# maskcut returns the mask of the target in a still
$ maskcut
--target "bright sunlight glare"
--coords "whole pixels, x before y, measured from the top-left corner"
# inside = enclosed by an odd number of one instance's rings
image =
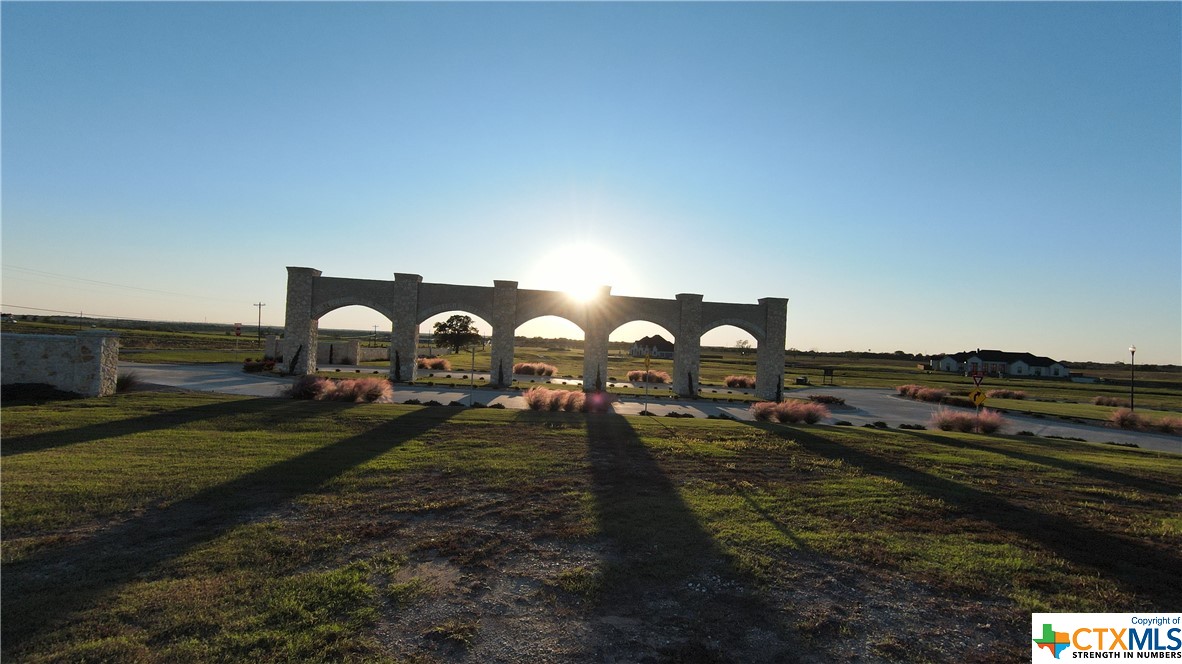
[[[633,276],[629,267],[620,256],[593,243],[582,242],[564,245],[544,254],[545,258],[533,265],[529,277],[529,284],[534,287],[565,292],[577,301],[587,301],[595,297],[603,286],[624,286],[629,290],[634,290],[636,284],[631,283]]]

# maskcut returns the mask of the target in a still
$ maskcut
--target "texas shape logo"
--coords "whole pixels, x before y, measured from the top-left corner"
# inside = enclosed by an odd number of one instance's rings
[[[1051,624],[1043,624],[1043,634],[1041,638],[1033,639],[1035,644],[1040,648],[1044,648],[1052,652],[1055,658],[1058,659],[1061,652],[1067,648],[1070,644],[1069,634],[1066,632],[1055,632]]]

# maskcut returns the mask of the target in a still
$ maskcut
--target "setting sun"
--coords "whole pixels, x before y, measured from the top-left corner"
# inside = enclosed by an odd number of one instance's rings
[[[540,288],[565,292],[577,301],[587,301],[596,297],[604,286],[631,285],[632,275],[629,267],[620,256],[593,243],[580,242],[572,244],[562,245],[547,253],[544,259],[533,265],[528,280]]]

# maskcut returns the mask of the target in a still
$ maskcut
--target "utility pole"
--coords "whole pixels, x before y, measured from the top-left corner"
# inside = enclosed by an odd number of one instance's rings
[[[257,331],[258,343],[262,346],[261,331],[261,308],[267,305],[261,302],[252,305],[258,307],[258,326]]]

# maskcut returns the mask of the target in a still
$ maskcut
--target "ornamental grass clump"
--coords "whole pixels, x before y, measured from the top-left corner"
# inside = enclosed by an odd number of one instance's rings
[[[325,401],[337,401],[359,403],[393,403],[393,389],[387,380],[379,378],[371,378],[349,379],[337,381],[315,375],[305,375],[296,380],[286,392],[291,398]]]
[[[628,372],[627,377],[628,381],[633,382],[659,383],[663,384],[671,382],[671,377],[667,372],[654,370],[633,370]]]
[[[727,375],[724,380],[726,387],[735,388],[744,388],[749,389],[755,387],[756,381],[755,377],[739,375]]]
[[[520,375],[552,376],[556,374],[558,368],[553,365],[537,362],[531,363],[517,363],[513,365],[512,373]]]
[[[523,395],[530,410],[557,412],[561,411],[570,412],[605,412],[610,401],[607,397],[600,398],[596,395],[588,395],[578,391],[545,388],[540,386],[531,388]],[[598,405],[601,401],[603,405],[601,409]]]
[[[802,422],[814,424],[825,418],[831,416],[829,410],[821,404],[797,400],[786,400],[780,403],[770,402],[758,402],[752,405],[750,409],[754,418],[758,421],[768,421],[791,424]]]
[[[1003,389],[995,389],[987,392],[986,395],[989,398],[994,398],[1009,399],[1022,400],[1027,398],[1027,393],[1019,390]]]
[[[966,433],[975,431],[985,434],[992,434],[997,432],[1006,424],[1006,420],[996,411],[984,409],[979,413],[962,412],[941,408],[933,414],[929,425],[944,431],[956,431]]]
[[[417,368],[421,369],[447,371],[451,371],[452,368],[449,360],[442,358],[416,358],[416,364]]]
[[[1110,425],[1123,429],[1140,429],[1144,427],[1146,423],[1144,419],[1134,411],[1128,408],[1119,408],[1110,415],[1109,420]]]
[[[1108,396],[1097,396],[1092,399],[1092,403],[1095,405],[1121,407],[1127,408],[1129,404],[1128,400],[1116,397]]]

